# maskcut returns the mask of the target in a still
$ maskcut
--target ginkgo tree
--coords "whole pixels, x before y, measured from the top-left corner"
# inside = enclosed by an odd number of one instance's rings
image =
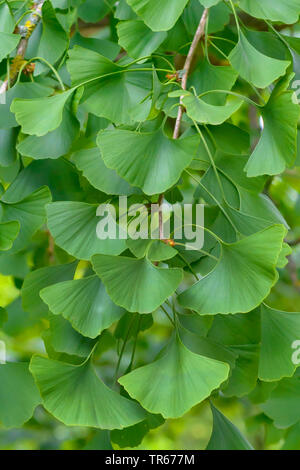
[[[298,128],[300,115],[297,86],[300,82],[300,0],[154,0],[0,0],[0,209],[0,272],[14,282],[17,293],[0,311],[1,340],[7,343],[7,360],[0,365],[0,426],[5,430],[27,427],[39,410],[69,427],[87,428],[92,448],[105,449],[138,447],[148,432],[185,415],[197,405],[209,406],[211,419],[207,449],[249,450],[258,447],[220,409],[227,399],[255,407],[259,419],[279,442],[299,449],[300,352],[300,323],[299,300],[284,308],[276,290],[283,278],[299,297],[296,255],[299,242],[300,189]],[[129,205],[143,205],[149,211],[156,204],[157,239],[137,239],[121,236],[101,239],[97,234],[99,204],[112,204],[119,218],[118,227],[123,224],[118,205],[119,196],[126,197]],[[204,205],[204,246],[192,250],[188,238],[164,237],[163,205]],[[9,346],[22,337],[19,347],[11,353]],[[34,337],[35,346],[26,342]]]

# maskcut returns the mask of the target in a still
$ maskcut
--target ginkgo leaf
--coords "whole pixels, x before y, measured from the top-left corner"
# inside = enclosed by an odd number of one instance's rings
[[[257,145],[244,168],[247,172],[247,176],[252,177],[265,174],[273,175],[278,174],[284,171],[286,166],[290,166],[295,161],[296,155],[297,129],[297,125],[300,114],[298,105],[293,102],[293,92],[287,91],[281,93],[275,88],[267,104],[261,111],[264,125],[261,137]]]
[[[107,238],[103,241],[97,237],[96,228],[100,218],[96,216],[97,205],[80,202],[67,201],[63,202],[57,202],[47,205],[46,210],[49,229],[54,237],[56,244],[72,255],[80,259],[90,260],[91,256],[97,253],[112,254],[119,254],[126,248],[125,240],[116,238],[117,239]]]
[[[28,136],[17,145],[17,149],[22,155],[34,158],[34,159],[57,158],[66,154],[67,154],[71,147],[79,132],[79,122],[73,114],[71,110],[66,106],[63,112],[62,120],[59,126],[54,130],[40,137],[33,135]]]
[[[133,58],[138,58],[147,56],[152,54],[162,43],[166,39],[167,35],[164,31],[154,32],[145,25],[143,21],[139,20],[130,20],[118,23],[117,28],[119,43],[128,53]]]
[[[165,0],[162,2],[159,0],[127,0],[127,2],[132,8],[143,20],[153,31],[165,31],[171,29],[175,24],[178,19],[182,13],[188,1],[189,0]]]
[[[5,2],[0,5],[0,11],[1,23],[0,30],[1,32],[12,33],[15,27],[15,22],[9,5]]]
[[[56,352],[73,356],[77,356],[82,359],[90,356],[91,352],[97,341],[97,340],[88,338],[82,335],[75,330],[68,321],[61,316],[51,316],[49,318],[49,328],[44,332],[43,337],[47,351],[49,355],[49,345]],[[54,359],[58,359],[55,356]]]
[[[226,93],[208,93],[205,92],[216,90],[231,90],[238,77],[238,73],[229,65],[223,66],[217,66],[212,64],[206,59],[200,61],[191,75],[188,81],[189,88],[191,85],[196,89],[197,95],[202,95],[202,93],[207,93],[203,97],[204,102],[214,105],[224,105],[226,100]]]
[[[14,241],[18,235],[20,229],[20,225],[18,221],[12,221],[10,222],[1,222],[0,225],[0,250],[9,250],[12,246]]]
[[[220,3],[221,0],[199,0],[200,2],[205,8],[209,8],[219,3]]]
[[[159,268],[153,265],[147,258],[137,259],[133,258],[102,255],[96,255],[91,259],[94,269],[103,282],[109,295],[115,304],[119,305],[127,310],[131,312],[146,313],[150,313],[156,310],[176,289],[182,280],[183,274],[181,269],[175,268],[169,269]]]
[[[14,34],[6,32],[0,32],[0,62],[9,54],[15,49],[19,42],[21,38],[21,36],[17,34]]]
[[[39,405],[41,400],[36,386],[34,382],[33,378],[29,372],[27,363],[8,363],[4,364],[0,364],[0,421],[4,426],[9,428],[14,427],[20,427],[31,418],[35,408]]]
[[[259,378],[264,381],[273,381],[280,380],[284,377],[291,377],[295,372],[297,365],[291,358],[294,352],[293,345],[294,341],[300,338],[300,313],[285,312],[273,309],[264,304],[261,307],[261,323],[262,327],[261,350],[259,364]]]
[[[290,64],[290,62],[276,59],[266,56],[253,47],[244,34],[240,31],[239,42],[231,52],[229,56],[229,60],[234,69],[238,71],[242,78],[248,81],[257,87],[262,88],[266,87],[281,76],[285,74],[287,68]]]
[[[182,101],[186,109],[187,115],[192,119],[201,123],[215,125],[219,125],[226,121],[226,120],[240,108],[243,103],[243,101],[237,98],[229,101],[223,106],[215,106],[211,104],[207,103],[202,99],[192,94],[189,94],[183,97]]]
[[[228,364],[196,354],[188,350],[181,342],[179,338],[175,338],[171,342],[161,358],[152,363],[137,369],[122,377],[118,381],[124,387],[131,397],[135,399],[148,411],[152,413],[159,413],[166,418],[178,418],[184,414],[197,404],[204,400],[227,379],[229,372],[229,368]]]
[[[273,420],[275,425],[280,428],[287,428],[297,423],[300,419],[299,397],[300,389],[300,377],[298,373],[294,377],[281,380],[276,388],[271,392],[267,401],[261,405],[260,405],[263,412]]]
[[[275,2],[272,0],[240,0],[239,3],[240,8],[242,9],[252,16],[258,18],[270,20],[275,21],[279,21],[283,23],[290,24],[297,22],[300,12],[300,8],[298,0],[286,0],[283,2]]]
[[[275,225],[231,244],[221,243],[221,255],[214,269],[199,281],[178,296],[180,304],[201,314],[215,314],[219,313],[226,314],[231,313],[248,312],[258,306],[269,293],[278,276],[276,269],[275,269],[286,230],[282,225]]]
[[[30,369],[36,381],[42,397],[44,406],[51,414],[68,426],[85,426],[106,429],[121,429],[132,425],[144,419],[145,415],[144,411],[135,403],[123,397],[116,392],[108,388],[100,379],[96,374],[90,360],[79,366],[64,363],[38,356],[33,356],[30,366]]]
[[[15,115],[18,124],[22,126],[22,130],[25,134],[42,136],[56,129],[60,124],[62,120],[63,112],[66,102],[73,92],[75,90],[72,89],[46,98],[38,98],[29,100],[17,98],[12,101],[11,110]]]
[[[58,282],[73,279],[77,263],[71,263],[54,266],[46,266],[31,272],[26,276],[22,287],[22,303],[24,310],[36,315],[41,315],[48,312],[48,308],[41,299],[39,294],[42,289]]]
[[[165,191],[177,182],[183,170],[189,165],[196,153],[199,142],[197,135],[176,140],[168,138],[161,128],[157,131],[149,133],[142,133],[124,130],[117,130],[113,131],[107,130],[100,132],[97,139],[97,143],[100,149],[103,160],[107,167],[116,170],[119,175],[134,186],[142,188],[145,193],[150,195],[161,193]]]
[[[211,404],[211,408],[213,417],[213,428],[209,443],[208,444],[206,450],[253,450],[253,447],[251,445],[241,433],[237,427],[230,421],[216,408]]]
[[[50,1],[46,1],[43,5],[42,10],[42,33],[37,54],[38,56],[42,57],[52,64],[53,64],[61,57],[65,50],[68,46],[68,37],[66,33],[56,16],[55,11]]]
[[[105,166],[98,147],[94,147],[92,148],[82,149],[74,153],[73,160],[78,169],[83,172],[83,174],[94,187],[108,194],[128,195],[141,191],[137,188],[131,187],[128,182],[122,179],[115,171],[110,169]]]
[[[76,46],[69,51],[69,59],[67,63],[67,67],[71,77],[73,86],[85,83],[85,90],[81,102],[84,108],[88,111],[100,117],[104,117],[114,122],[128,124],[138,121],[144,121],[147,117],[150,111],[151,105],[151,100],[145,100],[152,88],[152,71],[138,70],[144,68],[144,64],[131,66],[122,66],[111,61],[107,58],[93,51]]]
[[[125,311],[112,302],[98,276],[91,276],[86,278],[58,283],[44,289],[39,293],[42,299],[48,305],[51,312],[56,315],[62,314],[71,323],[73,327],[83,335],[94,338],[100,334],[105,329],[121,318]]]
[[[12,221],[16,221],[19,223],[20,229],[16,239],[15,239],[12,249],[15,253],[16,252],[23,248],[29,241],[32,235],[41,227],[45,220],[46,215],[45,210],[45,205],[51,201],[51,193],[47,187],[42,187],[20,201],[10,203],[2,200],[1,199],[0,204],[3,210],[2,222]]]

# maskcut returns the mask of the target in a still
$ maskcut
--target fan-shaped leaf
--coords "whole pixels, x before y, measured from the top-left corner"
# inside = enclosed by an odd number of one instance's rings
[[[120,378],[119,382],[131,396],[140,402],[145,409],[153,413],[160,413],[166,418],[176,418],[181,416],[194,406],[201,402],[209,396],[213,390],[219,387],[221,383],[225,381],[228,376],[229,368],[227,364],[193,353],[186,348],[177,337],[172,341],[167,350],[159,359],[152,363],[139,368]]]
[[[104,429],[121,429],[132,425],[144,419],[146,415],[141,408],[135,403],[121,396],[107,387],[98,377],[90,361],[88,361],[79,366],[72,365],[52,360],[38,356],[34,356],[31,361],[30,370],[34,376],[41,394],[45,408],[57,418],[65,424],[71,426],[83,426],[94,427]]]
[[[29,372],[27,363],[9,363],[0,365],[0,422],[6,427],[20,427],[31,418],[35,408],[40,404],[40,397],[37,388],[31,375]]]
[[[181,282],[183,274],[180,268],[168,269],[155,267],[147,258],[138,259],[132,258],[101,255],[95,255],[92,259],[92,263],[95,270],[103,282],[109,295],[114,303],[123,307],[130,312],[150,313],[157,309],[176,289]]]
[[[59,283],[46,288],[41,291],[40,295],[44,302],[48,305],[51,312],[56,315],[61,314],[70,321],[73,327],[83,335],[94,338],[100,334],[105,329],[109,327],[124,314],[124,310],[113,303],[107,294],[103,285],[97,276],[91,276],[86,278]]]
[[[275,21],[279,21],[284,23],[291,24],[297,22],[300,12],[300,8],[298,0],[286,0],[283,2],[275,2],[272,0],[240,0],[239,5],[241,9],[242,9],[252,16],[259,18]]]
[[[231,52],[229,56],[230,61],[235,70],[237,70],[242,77],[257,87],[262,88],[266,87],[281,76],[284,75],[286,70],[290,63],[289,61],[284,61],[271,58],[263,54],[253,47],[251,43],[246,38],[244,34],[240,32],[239,42]]]
[[[127,0],[127,2],[132,8],[143,20],[153,31],[165,31],[171,29],[175,24],[182,12],[188,1],[189,0],[165,0],[163,3],[159,0]]]
[[[272,286],[277,279],[278,275],[275,268],[282,245],[285,230],[283,226],[276,225],[231,244],[222,243],[221,250],[221,257],[213,270],[207,275],[180,295],[178,299],[181,305],[194,310],[201,314],[234,313],[247,312],[258,306],[269,293]]]
[[[116,170],[119,175],[134,186],[141,187],[146,194],[155,194],[162,193],[176,183],[182,172],[190,163],[193,157],[196,153],[199,141],[197,136],[193,136],[177,140],[168,138],[160,128],[159,130],[151,133],[141,133],[124,130],[111,131],[107,130],[99,133],[97,140],[104,162],[108,168]]]

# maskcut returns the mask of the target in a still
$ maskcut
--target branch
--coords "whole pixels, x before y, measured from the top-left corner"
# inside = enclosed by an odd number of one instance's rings
[[[188,77],[191,67],[194,58],[196,53],[199,42],[205,32],[205,26],[207,21],[209,9],[205,9],[203,13],[198,26],[191,45],[184,65],[182,77],[182,89],[186,91]],[[178,139],[180,132],[180,128],[183,115],[182,96],[180,98],[180,105],[179,107],[173,134],[173,139]],[[163,219],[162,214],[161,207],[164,197],[162,193],[159,198],[159,235],[161,240],[164,238],[163,233]]]
[[[11,86],[14,84],[17,78],[24,59],[29,39],[36,27],[39,22],[41,17],[42,7],[45,1],[46,0],[38,0],[36,4],[33,6],[33,10],[25,24],[25,26],[22,25],[18,27],[17,32],[22,36],[18,45],[16,55],[12,63],[11,69],[12,73],[2,84],[0,88],[0,95],[5,93],[10,85]]]
[[[199,24],[194,37],[190,48],[184,66],[182,78],[182,89],[186,91],[188,77],[190,70],[197,48],[199,42],[201,38],[205,32],[205,27],[208,15],[208,9],[205,9],[203,13]],[[180,99],[180,105],[178,111],[176,122],[173,135],[173,138],[176,139],[179,137],[180,127],[183,114],[182,97]]]

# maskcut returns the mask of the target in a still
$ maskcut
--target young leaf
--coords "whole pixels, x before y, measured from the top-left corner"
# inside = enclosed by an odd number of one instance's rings
[[[187,115],[192,119],[201,123],[206,124],[219,125],[223,123],[233,114],[240,108],[243,103],[243,101],[239,99],[233,99],[229,101],[223,106],[215,106],[207,103],[202,99],[192,94],[188,94],[183,97],[182,101],[186,109]]]

